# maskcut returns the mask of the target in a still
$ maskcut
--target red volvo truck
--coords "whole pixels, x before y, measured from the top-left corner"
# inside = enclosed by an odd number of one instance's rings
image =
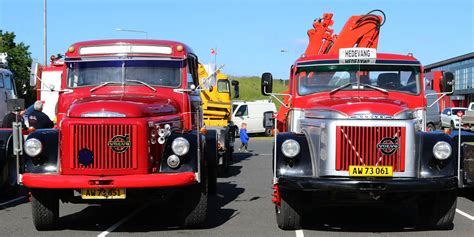
[[[57,129],[39,129],[29,135],[23,144],[24,150],[20,171],[22,184],[31,189],[33,222],[38,230],[54,229],[58,226],[59,212],[59,201],[75,203],[99,203],[141,200],[168,197],[178,200],[183,227],[199,227],[206,221],[208,193],[215,192],[217,148],[215,131],[202,129],[203,119],[198,84],[198,58],[188,46],[179,42],[156,40],[101,40],[75,43],[66,50],[62,71],[57,110]],[[35,84],[37,76],[32,76],[31,84]]]
[[[425,132],[426,104],[423,70],[419,61],[410,55],[386,54],[376,52],[379,30],[384,17],[371,13],[361,16],[354,16],[349,19],[339,36],[332,35],[332,13],[314,21],[314,28],[309,31],[310,43],[304,55],[291,66],[288,90],[283,104],[276,117],[278,132],[275,138],[273,169],[273,201],[275,205],[277,225],[282,229],[296,229],[301,228],[303,210],[307,210],[314,205],[340,204],[347,205],[383,203],[387,205],[395,205],[410,200],[417,201],[419,226],[438,228],[450,228],[455,214],[457,179],[457,160],[450,136],[442,133]],[[262,94],[276,96],[272,92],[272,75],[266,72],[262,76]],[[444,73],[442,90],[450,93],[453,82],[453,73]]]

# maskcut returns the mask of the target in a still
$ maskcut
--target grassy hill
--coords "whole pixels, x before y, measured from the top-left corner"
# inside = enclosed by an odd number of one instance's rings
[[[239,99],[233,99],[236,100],[248,101],[255,100],[268,99],[268,96],[263,96],[260,89],[261,81],[260,77],[242,77],[230,76],[231,80],[239,81],[240,95]],[[278,79],[274,79],[273,84],[273,93],[280,93],[284,92],[289,87],[285,83],[289,82]]]

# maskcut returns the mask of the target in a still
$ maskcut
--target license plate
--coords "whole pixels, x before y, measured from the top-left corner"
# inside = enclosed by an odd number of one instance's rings
[[[349,176],[371,177],[392,177],[393,175],[393,167],[391,166],[349,166]]]
[[[81,193],[82,199],[125,199],[126,197],[126,189],[122,188],[99,188],[95,189],[81,189]]]

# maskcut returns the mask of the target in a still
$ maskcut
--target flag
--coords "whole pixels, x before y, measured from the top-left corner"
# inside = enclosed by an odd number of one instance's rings
[[[211,48],[211,55],[216,55],[216,50],[215,52],[214,48]]]

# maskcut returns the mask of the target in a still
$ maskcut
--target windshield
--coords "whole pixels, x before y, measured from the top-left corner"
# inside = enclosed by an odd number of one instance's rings
[[[142,85],[133,81],[140,81],[153,86],[171,87],[175,88],[181,86],[181,69],[183,65],[182,61],[145,60],[118,60],[116,61],[94,61],[72,62],[67,62],[68,74],[68,87],[73,88],[77,87],[96,86],[107,82],[121,84],[119,83],[138,85]]]
[[[355,84],[340,90],[372,90],[375,88],[369,86],[357,85],[357,83],[369,85],[384,89],[388,91],[394,91],[412,94],[419,94],[420,90],[419,74],[419,67],[415,66],[391,65],[327,65],[323,66],[303,67],[298,69],[296,76],[298,80],[298,95],[306,95],[319,92],[330,91],[353,82]]]
[[[223,92],[228,92],[226,93],[230,92],[230,88],[229,81],[227,80],[218,80],[217,84],[218,90],[218,92],[222,93]]]
[[[452,114],[454,115],[458,113],[460,111],[464,112],[467,110],[465,109],[452,109]]]

